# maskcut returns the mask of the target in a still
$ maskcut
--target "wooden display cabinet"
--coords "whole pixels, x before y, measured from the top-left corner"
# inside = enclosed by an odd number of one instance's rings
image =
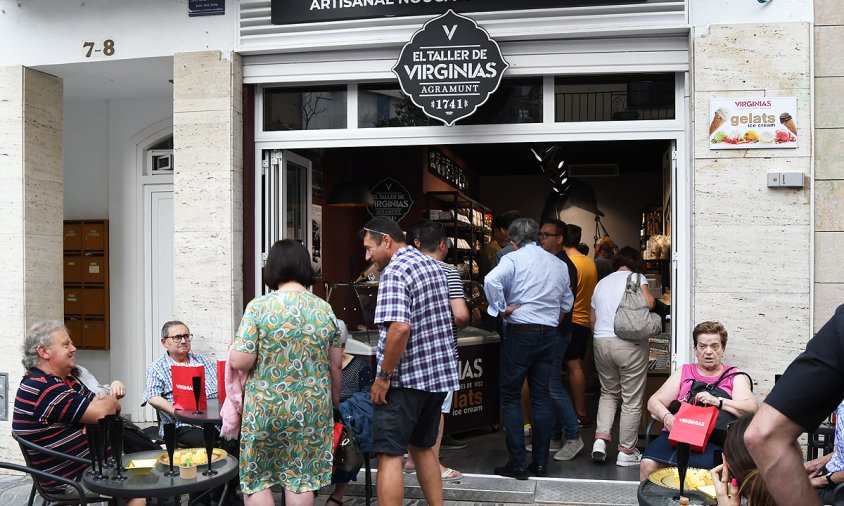
[[[110,346],[109,326],[109,257],[108,220],[73,220],[64,222],[64,314],[65,324],[75,345],[81,349],[108,350]]]
[[[491,209],[466,196],[459,192],[449,191],[430,191],[426,193],[427,199],[427,217],[431,220],[442,224],[452,243],[449,247],[449,252],[445,261],[455,266],[463,279],[472,280],[480,280],[479,262],[482,249],[491,239]]]

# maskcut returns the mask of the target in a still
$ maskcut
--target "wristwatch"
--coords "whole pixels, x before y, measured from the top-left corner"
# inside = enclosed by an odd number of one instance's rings
[[[834,488],[836,485],[832,480],[831,476],[832,476],[833,473],[829,473],[825,476],[830,488]]]
[[[381,370],[378,374],[377,378],[381,380],[387,381],[391,378],[392,374],[387,372],[383,370]]]

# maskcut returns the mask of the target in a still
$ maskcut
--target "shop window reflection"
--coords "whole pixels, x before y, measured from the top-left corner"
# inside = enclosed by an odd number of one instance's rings
[[[561,77],[555,78],[555,122],[614,121],[643,120],[662,120],[675,118],[674,74],[632,74],[630,75],[604,75]]]
[[[345,86],[339,87],[281,88],[266,88],[263,95],[264,131],[336,129],[342,129],[347,127],[346,110],[347,91]]]

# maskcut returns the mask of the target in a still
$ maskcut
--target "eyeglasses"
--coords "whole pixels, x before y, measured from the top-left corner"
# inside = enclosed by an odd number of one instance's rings
[[[388,235],[384,232],[383,232],[365,227],[364,226],[361,230],[361,235],[365,235],[365,232],[368,232],[372,234],[378,234],[379,236],[383,236]]]
[[[539,238],[541,239],[545,239],[549,237],[560,236],[564,235],[562,234],[554,234],[550,233],[540,232],[539,234]]]
[[[177,343],[180,342],[189,342],[193,339],[193,334],[180,334],[182,335],[169,336],[167,337]]]

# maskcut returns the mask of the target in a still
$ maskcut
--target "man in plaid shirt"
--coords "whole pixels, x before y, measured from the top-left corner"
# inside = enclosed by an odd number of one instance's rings
[[[377,493],[379,503],[388,506],[403,504],[403,490],[402,455],[408,450],[415,460],[418,480],[429,505],[438,506],[443,504],[439,462],[433,448],[437,437],[441,405],[447,392],[459,389],[458,370],[453,348],[454,338],[446,277],[436,260],[407,245],[403,233],[396,222],[387,217],[375,217],[360,231],[367,257],[381,272],[375,318],[380,337],[377,349],[378,374],[372,386],[374,450],[378,455]]]

